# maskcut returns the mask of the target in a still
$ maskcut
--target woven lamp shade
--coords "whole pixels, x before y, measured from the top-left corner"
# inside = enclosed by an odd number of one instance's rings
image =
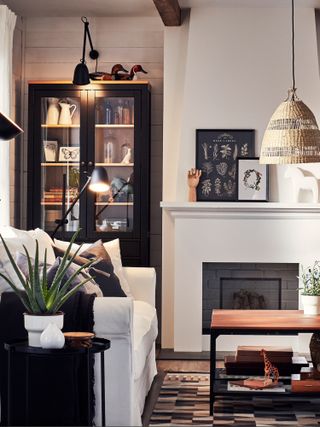
[[[311,111],[302,101],[295,97],[289,97],[286,101],[282,102],[271,117],[263,138],[260,156],[260,163],[265,164],[287,164],[320,162],[320,132],[315,117]]]

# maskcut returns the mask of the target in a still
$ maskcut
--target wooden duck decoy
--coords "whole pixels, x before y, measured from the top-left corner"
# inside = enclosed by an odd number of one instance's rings
[[[131,68],[130,73],[118,75],[120,78],[120,80],[138,80],[137,73],[141,72],[145,74],[149,74],[145,71],[141,65],[137,64],[138,65],[135,65]]]
[[[120,80],[122,75],[124,75],[124,73],[128,73],[128,70],[125,69],[122,64],[115,64],[112,68],[111,73],[105,73],[103,77],[102,76],[102,80]],[[120,73],[122,74],[119,74]]]

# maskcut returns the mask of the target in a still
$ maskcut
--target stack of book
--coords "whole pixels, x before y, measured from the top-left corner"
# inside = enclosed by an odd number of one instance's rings
[[[46,191],[44,191],[43,200],[44,203],[62,203],[63,199],[63,192],[62,188],[51,188],[50,190]],[[70,188],[66,190],[66,202],[72,202],[75,197],[76,197],[78,193],[78,189],[76,188]]]
[[[264,363],[263,358],[260,354],[262,348],[257,346],[239,346],[235,356],[225,356],[225,367],[227,375],[264,375]],[[308,363],[305,357],[294,357],[293,354],[292,348],[265,346],[264,349],[266,350],[269,360],[278,368],[280,376],[289,376],[295,373],[299,373],[302,367],[307,367]]]

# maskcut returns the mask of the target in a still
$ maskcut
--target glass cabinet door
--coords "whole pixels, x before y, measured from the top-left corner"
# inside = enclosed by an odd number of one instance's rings
[[[134,126],[135,108],[134,97],[126,96],[122,97],[116,96],[106,96],[98,93],[97,91],[95,101],[95,143],[94,152],[95,166],[103,166],[107,171],[110,183],[110,189],[107,193],[95,195],[95,231],[106,233],[132,232],[134,227],[134,192],[133,179],[135,150],[134,143]]]
[[[64,98],[52,97],[41,97],[41,104],[41,182],[41,227],[49,232],[54,230],[58,222],[70,206],[78,194],[80,183],[80,97],[73,96]],[[68,221],[61,230],[73,232],[79,228],[80,214],[79,201],[74,207],[66,220]]]

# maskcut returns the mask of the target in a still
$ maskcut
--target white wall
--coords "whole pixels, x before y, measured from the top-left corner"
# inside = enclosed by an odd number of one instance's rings
[[[198,8],[191,9],[189,20],[185,20],[182,28],[166,29],[165,36],[164,110],[163,201],[187,201],[186,171],[195,165],[195,129],[200,128],[239,128],[256,130],[256,155],[258,155],[264,130],[274,110],[285,97],[291,83],[290,68],[290,41],[291,37],[290,20],[290,10],[285,8]],[[314,9],[309,8],[298,8],[296,15],[296,67],[298,94],[320,120],[320,88],[315,17]],[[163,214],[163,320],[162,347],[172,347],[173,341],[173,282],[172,222],[167,214]],[[283,176],[285,167],[271,167],[271,201],[291,201],[290,183]],[[320,177],[319,163],[310,167]]]

